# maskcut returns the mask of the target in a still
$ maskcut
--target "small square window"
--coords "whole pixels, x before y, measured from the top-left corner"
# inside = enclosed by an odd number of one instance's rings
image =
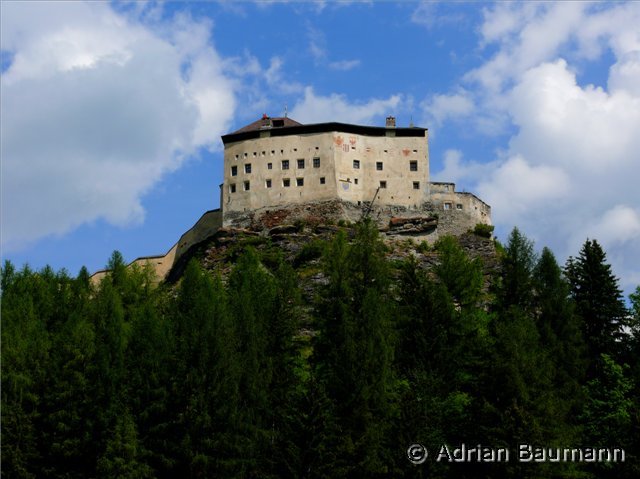
[[[415,148],[413,151],[413,153],[417,153],[418,152]]]
[[[252,165],[249,163],[248,163],[244,165],[245,173],[251,173],[252,169]]]
[[[237,153],[235,156],[236,161],[237,160],[239,159],[239,155]]]
[[[302,178],[297,178],[296,180],[296,184],[299,188],[300,187],[304,185],[304,179]]]
[[[237,176],[237,170],[238,170],[237,166],[232,166],[231,169],[231,176]]]
[[[265,150],[264,152],[263,150],[261,153],[262,156],[265,156],[266,154]]]
[[[298,159],[297,162],[297,167],[300,169],[304,169],[305,167],[305,160],[303,159]]]
[[[358,183],[358,178],[354,178],[354,184],[357,185]]]
[[[289,160],[282,160],[282,170],[288,170],[289,168]]]
[[[353,160],[353,168],[355,169],[359,169],[360,167],[360,161],[358,160]]]
[[[248,153],[245,152],[243,155],[245,159],[246,158],[248,157]]]
[[[463,205],[461,204],[456,204],[456,208],[457,210],[461,210],[463,209]]]
[[[445,202],[444,205],[444,210],[450,210],[452,205],[451,203],[447,202]]]
[[[319,168],[320,166],[320,158],[319,158],[315,157],[317,158],[313,158],[313,167],[315,168]]]
[[[418,182],[413,182],[413,189],[419,190],[420,188],[420,183]]]
[[[382,171],[383,169],[383,162],[376,162],[376,170],[378,171]]]
[[[268,170],[271,170],[272,169],[273,165],[272,163],[268,163],[267,166]]]
[[[327,182],[326,181],[325,177],[321,177],[320,180],[320,184],[324,184],[323,185]]]
[[[380,188],[382,189],[386,189],[387,187],[387,182],[385,181],[380,181]]]
[[[418,166],[417,161],[410,161],[410,171],[418,171]]]
[[[231,184],[230,183],[229,188],[230,193],[235,193],[236,191],[236,184]]]
[[[265,184],[266,188],[271,188],[272,186],[272,180],[270,179],[266,179]]]
[[[257,156],[257,152],[253,152],[253,156],[256,157]]]
[[[249,181],[245,181],[244,184],[244,189],[245,191],[249,191],[250,189],[250,183]]]
[[[297,152],[297,148],[293,148],[293,151],[296,152]]]
[[[290,180],[289,178],[285,178],[284,180],[283,178],[283,186],[286,187],[290,187]]]
[[[275,155],[275,150],[271,150],[271,155]]]

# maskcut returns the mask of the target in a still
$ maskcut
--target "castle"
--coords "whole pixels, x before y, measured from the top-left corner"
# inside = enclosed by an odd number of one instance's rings
[[[165,255],[137,258],[132,264],[151,264],[159,280],[164,279],[178,259],[191,248],[209,238],[223,228],[250,228],[254,230],[266,230],[274,223],[265,221],[267,217],[290,221],[311,216],[333,221],[339,219],[356,220],[366,214],[375,219],[381,231],[390,236],[403,235],[431,241],[445,234],[460,235],[479,223],[491,224],[490,207],[472,193],[456,192],[454,183],[429,182],[428,130],[420,127],[397,127],[395,117],[387,117],[385,127],[365,126],[333,122],[303,125],[288,117],[272,118],[264,114],[260,119],[232,133],[222,136],[224,147],[224,180],[220,188],[220,208],[206,212]],[[107,273],[103,270],[93,274],[92,279],[97,282]]]

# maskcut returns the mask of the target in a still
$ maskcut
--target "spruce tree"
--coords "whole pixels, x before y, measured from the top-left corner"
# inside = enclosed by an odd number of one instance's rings
[[[611,267],[606,261],[606,254],[602,248],[596,240],[586,240],[577,258],[569,257],[565,269],[565,273],[569,281],[571,294],[576,304],[576,310],[583,322],[584,336],[587,342],[589,357],[593,364],[602,354],[607,354],[615,358],[620,356],[622,349],[620,342],[625,339],[623,333],[627,312],[617,278],[612,274]]]

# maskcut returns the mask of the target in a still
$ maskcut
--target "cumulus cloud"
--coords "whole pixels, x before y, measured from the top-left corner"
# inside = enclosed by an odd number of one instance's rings
[[[603,7],[572,2],[559,3],[499,3],[484,12],[480,46],[497,45],[496,53],[486,62],[465,76],[466,89],[482,112],[479,116],[507,119],[515,129],[507,150],[490,163],[483,165],[464,161],[461,154],[448,153],[443,173],[460,178],[476,177],[474,190],[492,206],[494,224],[502,225],[504,232],[516,224],[538,242],[552,247],[562,259],[576,254],[586,237],[598,239],[609,252],[609,257],[625,288],[629,291],[640,276],[640,191],[637,186],[640,170],[640,44],[637,26],[640,22],[640,4],[632,3]],[[584,62],[603,61],[606,50],[613,54],[607,85],[580,84],[577,73]],[[456,92],[441,97],[455,98]],[[451,117],[442,115],[443,122]]]
[[[459,119],[467,117],[474,111],[474,103],[472,98],[466,90],[458,93],[446,94],[437,94],[424,101],[420,105],[426,118],[425,123],[430,124],[442,125],[445,120],[454,119]]]
[[[216,148],[217,137],[227,129],[234,109],[234,83],[224,74],[222,61],[208,42],[211,26],[182,16],[154,30],[131,16],[114,12],[106,3],[85,3],[9,2],[2,6],[2,49],[11,53],[12,61],[2,76],[2,230],[4,248],[12,249],[50,234],[62,234],[81,224],[101,218],[118,225],[140,221],[144,215],[141,198],[164,174],[177,168],[200,147]]]
[[[304,91],[304,98],[296,103],[291,112],[291,117],[303,123],[313,123],[335,121],[358,124],[374,124],[374,118],[393,113],[401,103],[401,95],[393,95],[386,99],[371,99],[364,103],[352,103],[346,96],[334,93],[328,96],[316,95],[312,87],[306,87]]]

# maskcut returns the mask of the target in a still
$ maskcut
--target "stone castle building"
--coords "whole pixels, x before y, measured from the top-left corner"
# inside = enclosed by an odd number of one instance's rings
[[[291,221],[311,216],[329,220],[344,219],[354,221],[367,214],[376,220],[381,230],[388,235],[407,235],[432,241],[445,234],[461,235],[479,223],[491,224],[490,207],[472,193],[456,192],[454,183],[429,182],[428,130],[420,127],[397,127],[395,117],[387,117],[385,127],[364,126],[334,122],[303,125],[287,117],[272,118],[264,115],[260,119],[232,133],[222,136],[224,147],[224,179],[220,189],[220,208],[206,212],[165,255],[139,258],[132,263],[152,265],[161,280],[165,277],[179,258],[192,247],[212,236],[222,228],[250,228],[263,231],[274,223],[263,221],[269,215]],[[93,275],[96,282],[106,273],[102,271]]]

